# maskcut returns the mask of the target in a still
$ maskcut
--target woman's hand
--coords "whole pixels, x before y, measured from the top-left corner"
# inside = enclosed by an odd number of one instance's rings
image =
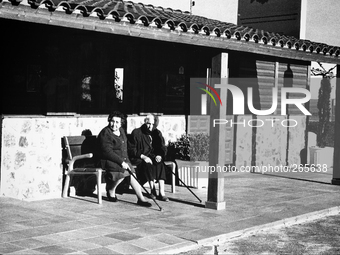
[[[129,164],[128,164],[125,162],[122,163],[122,167],[123,169],[127,169],[131,170]]]
[[[142,159],[147,163],[148,163],[152,164],[152,160],[148,157],[142,154],[141,156],[141,160]]]
[[[160,155],[157,155],[155,158],[155,159],[157,163],[161,162],[162,158]]]

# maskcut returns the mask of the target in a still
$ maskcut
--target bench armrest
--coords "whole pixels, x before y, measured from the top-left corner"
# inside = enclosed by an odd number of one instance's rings
[[[93,156],[93,154],[91,153],[86,153],[88,154],[84,154],[76,156],[73,157],[72,160],[69,161],[68,171],[69,171],[73,170],[73,166],[75,162],[76,161],[81,159],[92,158]]]

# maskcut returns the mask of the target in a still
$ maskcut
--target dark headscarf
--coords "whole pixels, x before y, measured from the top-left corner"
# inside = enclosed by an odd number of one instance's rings
[[[142,132],[147,135],[151,135],[152,133],[153,132],[149,130],[147,126],[147,124],[143,124],[141,127]]]
[[[150,114],[154,117],[154,121],[153,130],[151,131],[149,130],[146,123],[144,123],[141,127],[141,129],[144,134],[151,135],[154,130],[158,128],[157,127],[159,123],[159,119],[157,115],[153,114]]]

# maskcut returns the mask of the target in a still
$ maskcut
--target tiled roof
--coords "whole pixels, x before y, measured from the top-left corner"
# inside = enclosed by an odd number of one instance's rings
[[[192,15],[188,12],[184,12],[168,8],[164,8],[151,5],[146,5],[142,3],[135,3],[131,1],[113,0],[27,0],[28,4],[34,9],[43,8],[47,9],[51,12],[58,11],[62,11],[68,14],[82,14],[84,17],[95,16],[102,20],[107,20],[113,22],[122,22],[149,27],[155,27],[160,29],[177,30],[186,33],[199,34],[205,36],[213,36],[221,38],[226,41],[231,40],[240,41],[289,49],[296,51],[318,54],[322,54],[326,56],[332,56],[337,58],[340,54],[340,47],[327,45],[327,44],[313,42],[308,40],[301,40],[293,37],[244,26],[239,26],[234,24],[206,18],[200,16]],[[22,4],[22,0],[7,0],[14,5]],[[0,0],[0,3],[6,1]]]

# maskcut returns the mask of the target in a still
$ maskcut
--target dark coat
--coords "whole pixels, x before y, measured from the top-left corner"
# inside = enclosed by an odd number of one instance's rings
[[[114,134],[109,126],[103,128],[99,134],[97,138],[97,153],[96,157],[98,161],[99,166],[106,170],[116,172],[125,172],[121,165],[124,161],[131,164],[128,157],[127,144],[127,138],[123,129],[120,128],[121,135],[119,137]]]
[[[152,144],[154,151],[155,156],[160,155],[164,161],[165,158],[167,153],[167,148],[165,145],[165,141],[163,136],[161,132],[157,129],[154,129],[152,133],[152,140],[153,138]]]
[[[164,161],[164,159],[167,151],[164,139],[161,132],[157,129],[153,130],[150,135],[149,135],[142,131],[144,130],[142,125],[142,127],[134,129],[131,134],[131,138],[129,141],[129,155],[132,162],[137,165],[141,163],[142,159],[140,158],[141,154],[149,157],[153,160],[157,155],[160,155]],[[151,135],[151,140],[150,138]]]

